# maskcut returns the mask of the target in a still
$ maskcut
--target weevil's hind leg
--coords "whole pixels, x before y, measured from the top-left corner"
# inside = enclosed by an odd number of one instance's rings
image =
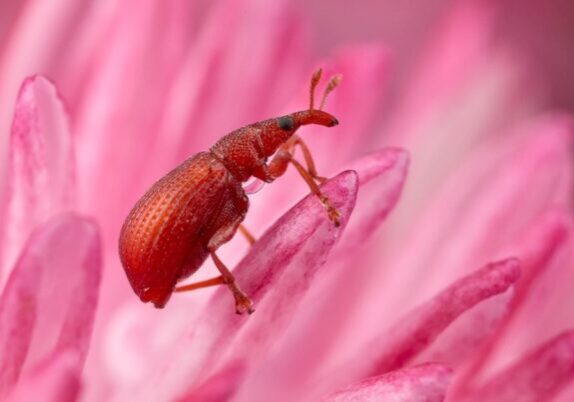
[[[216,277],[206,280],[186,285],[179,286],[175,288],[174,292],[183,292],[218,285],[225,284],[224,278],[220,275],[220,276]]]
[[[241,223],[238,227],[239,232],[245,237],[250,244],[251,246],[255,244],[256,240],[256,239],[250,231],[242,224]]]
[[[229,270],[217,256],[214,251],[209,252],[218,270],[220,271],[223,283],[227,285],[231,291],[234,297],[236,305],[236,314],[242,314],[246,312],[250,314],[254,312],[253,303],[251,299],[241,290],[237,284],[233,275]]]
[[[289,163],[293,164],[299,173],[309,186],[311,191],[317,196],[325,208],[331,221],[338,227],[340,224],[340,220],[341,214],[332,204],[328,198],[322,193],[319,187],[315,182],[311,173],[310,173],[295,159],[293,157],[291,152],[284,148],[281,147],[267,167],[267,172],[271,178],[276,178],[282,175],[286,170]]]

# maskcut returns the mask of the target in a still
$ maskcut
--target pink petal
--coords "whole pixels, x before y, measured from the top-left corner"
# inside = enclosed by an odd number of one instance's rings
[[[385,374],[381,376],[369,378],[361,381],[324,399],[324,402],[377,402],[382,401],[405,402],[440,402],[444,400],[451,376],[451,370],[445,366],[437,364],[427,364]]]
[[[488,342],[481,349],[477,350],[475,359],[467,364],[464,371],[459,373],[457,380],[459,384],[479,382],[523,355],[531,346],[545,341],[549,335],[560,333],[574,324],[573,302],[569,302],[574,286],[574,267],[571,261],[574,244],[574,226],[570,211],[551,210],[540,219],[530,230],[527,237],[517,251],[523,264],[525,274],[516,287],[516,293],[508,313]],[[532,325],[534,317],[537,325]]]
[[[348,311],[357,301],[361,281],[369,277],[363,273],[373,268],[366,264],[362,265],[356,264],[356,258],[396,204],[401,193],[408,169],[408,156],[405,151],[389,148],[368,155],[351,164],[352,168],[358,172],[360,185],[355,209],[345,230],[345,234],[333,250],[329,259],[328,266],[321,278],[313,287],[306,298],[306,306],[295,318],[285,335],[285,341],[276,340],[278,352],[264,363],[250,376],[241,391],[241,397],[245,400],[256,400],[265,397],[278,401],[285,399],[297,399],[299,395],[311,398],[311,390],[316,378],[324,377],[325,356],[329,355],[333,349],[339,346],[332,334],[343,332],[348,322]],[[288,375],[277,374],[286,372],[292,373]],[[311,333],[307,328],[316,328]]]
[[[3,280],[7,276],[19,250],[35,226],[53,215],[69,208],[74,199],[74,163],[73,146],[70,136],[67,115],[55,87],[47,80],[39,75],[27,79],[23,82],[18,98],[14,118],[12,125],[7,197],[1,213],[3,217],[2,252]]]
[[[525,347],[542,342],[551,333],[557,333],[564,330],[564,325],[574,325],[574,317],[568,313],[574,306],[567,303],[568,296],[572,291],[571,287],[555,286],[559,283],[567,284],[573,281],[568,275],[573,276],[574,272],[565,268],[566,264],[554,258],[571,246],[568,240],[571,236],[570,219],[562,211],[553,209],[542,215],[526,233],[517,246],[510,247],[508,252],[520,257],[523,274],[512,292],[507,292],[482,303],[465,314],[448,328],[429,350],[419,357],[418,361],[440,361],[454,368],[468,362],[472,358],[477,358],[483,364],[488,361],[489,366],[493,365],[492,360],[487,359],[493,347],[499,348],[507,361],[523,353]],[[509,332],[505,329],[524,303],[526,297],[532,299],[533,304],[519,325],[507,338],[511,343],[506,342],[496,345],[505,338],[500,335]],[[545,277],[545,272],[555,265],[555,274],[547,279],[555,282],[540,285],[551,290],[552,295],[543,297],[536,296],[537,292],[528,296],[536,278]],[[545,324],[531,327],[531,319],[536,314],[538,323],[543,317],[547,317]],[[479,370],[476,365],[472,365],[469,375],[476,376]],[[516,345],[521,345],[522,350],[516,354]],[[557,327],[552,317],[561,322]],[[557,314],[562,306],[562,312]]]
[[[357,378],[362,376],[383,373],[403,367],[426,348],[459,316],[481,302],[495,295],[505,292],[519,278],[520,270],[517,260],[509,259],[499,262],[490,264],[474,273],[457,281],[428,302],[411,312],[404,318],[399,320],[399,324],[390,330],[381,333],[369,343],[365,344],[359,351],[354,351],[352,355],[367,356],[360,363],[349,361],[341,366],[343,375]]]
[[[65,215],[53,219],[33,232],[19,260],[10,277],[0,300],[0,394],[5,394],[16,382],[21,372],[26,373],[47,358],[67,350],[72,350],[78,355],[78,371],[86,356],[97,303],[101,265],[100,260],[101,248],[98,230],[92,221],[73,215]]]
[[[234,274],[241,287],[253,300],[257,311],[251,316],[237,316],[234,312],[233,298],[227,288],[218,289],[206,307],[205,312],[194,326],[192,337],[174,342],[174,350],[169,352],[169,356],[178,355],[177,361],[169,357],[166,363],[171,369],[158,364],[158,369],[161,374],[152,385],[159,399],[168,397],[179,391],[182,384],[188,384],[191,379],[202,380],[218,366],[230,361],[246,360],[252,365],[285,329],[314,278],[341,234],[354,207],[357,189],[357,175],[349,170],[324,184],[322,189],[342,214],[341,226],[337,228],[327,217],[325,211],[314,195],[309,195],[277,221],[253,247],[250,252],[234,270]],[[147,386],[137,392],[146,392]]]
[[[229,400],[234,396],[237,389],[241,383],[245,374],[245,365],[238,363],[233,363],[214,375],[198,387],[194,387],[192,390],[176,400],[176,402],[224,402]]]
[[[78,370],[78,356],[71,352],[67,352],[51,358],[29,373],[21,380],[15,389],[10,395],[8,402],[28,402],[32,401],[53,402],[73,402],[78,400],[80,388],[80,370]]]
[[[505,370],[494,375],[492,379],[476,389],[472,389],[462,395],[458,395],[452,400],[468,402],[474,401],[479,402],[523,402],[550,401],[554,395],[574,378],[574,332],[570,331],[555,337],[523,357]]]

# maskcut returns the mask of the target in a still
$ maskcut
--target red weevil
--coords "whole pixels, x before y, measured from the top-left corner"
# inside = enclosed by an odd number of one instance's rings
[[[334,76],[327,85],[319,109],[314,109],[314,93],[321,76],[320,68],[312,75],[310,89],[310,108],[306,110],[252,124],[234,131],[220,139],[209,151],[199,153],[189,158],[154,184],[136,204],[124,222],[119,239],[119,253],[125,271],[133,289],[143,302],[151,302],[158,308],[164,307],[173,292],[186,291],[219,284],[226,284],[234,295],[237,313],[253,312],[253,303],[237,284],[233,275],[216,255],[217,249],[232,238],[238,229],[253,243],[253,238],[241,224],[250,204],[241,183],[253,177],[270,183],[283,174],[290,163],[294,166],[326,209],[329,219],[339,226],[339,212],[322,193],[317,184],[326,180],[317,174],[309,149],[295,133],[302,125],[315,124],[330,127],[337,125],[338,121],[334,116],[321,110],[327,96],[340,82],[340,76]],[[221,275],[198,283],[177,287],[177,283],[197,271],[210,254]],[[292,157],[297,146],[301,149],[307,167]],[[267,159],[272,156],[271,162],[267,163]]]

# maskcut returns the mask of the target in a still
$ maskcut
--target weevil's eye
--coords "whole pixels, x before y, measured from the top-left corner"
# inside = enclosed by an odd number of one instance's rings
[[[294,119],[290,116],[287,116],[289,115],[278,118],[277,121],[279,128],[285,131],[289,131],[293,130],[295,124]]]

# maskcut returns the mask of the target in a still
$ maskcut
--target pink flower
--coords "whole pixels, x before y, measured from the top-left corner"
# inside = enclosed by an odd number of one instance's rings
[[[555,106],[571,107],[573,76],[557,79],[574,62],[565,52],[572,26],[560,22],[572,5],[544,5],[542,14],[527,2],[437,2],[415,9],[389,2],[372,2],[369,9],[347,8],[344,2],[301,3],[223,0],[214,5],[188,1],[84,2],[4,2],[0,10],[0,132],[6,133],[0,236],[0,401],[318,401],[570,401],[574,396],[574,310],[571,297],[574,280],[574,223],[572,213],[572,117]],[[331,177],[323,189],[342,213],[342,225],[336,228],[294,171],[253,195],[246,224],[259,239],[251,249],[239,235],[221,249],[221,256],[258,309],[252,316],[235,316],[231,296],[225,287],[175,295],[163,311],[141,303],[131,290],[117,256],[117,234],[128,211],[150,185],[187,156],[208,147],[227,132],[248,123],[306,107],[309,72],[321,64],[328,74],[342,73],[345,79],[326,105],[342,124],[335,129],[306,128],[300,132],[312,151],[320,173]],[[208,262],[191,280],[214,275]],[[542,46],[535,41],[541,35],[550,39]],[[355,41],[369,35],[369,45]]]

